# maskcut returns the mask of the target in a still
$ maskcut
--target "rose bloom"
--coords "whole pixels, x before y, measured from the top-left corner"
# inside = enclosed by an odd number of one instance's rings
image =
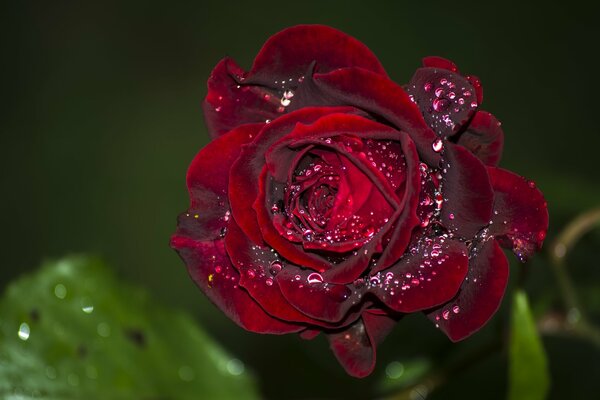
[[[478,78],[461,74],[453,62],[437,57],[426,57],[408,84],[402,87],[390,80],[377,58],[359,41],[327,26],[299,25],[277,33],[265,43],[248,73],[226,57],[215,67],[209,79],[204,111],[212,141],[197,154],[186,175],[191,205],[180,217],[171,244],[187,265],[191,277],[212,302],[241,327],[253,332],[277,334],[298,333],[306,339],[325,334],[337,359],[351,376],[367,376],[375,366],[376,348],[405,313],[421,312],[454,342],[479,330],[498,309],[508,281],[508,263],[501,247],[509,248],[522,260],[541,247],[548,225],[547,206],[541,193],[533,183],[497,166],[503,146],[503,133],[495,116],[481,110],[482,88]]]

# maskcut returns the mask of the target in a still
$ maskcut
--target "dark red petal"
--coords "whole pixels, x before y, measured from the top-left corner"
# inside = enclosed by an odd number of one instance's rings
[[[374,370],[376,359],[376,351],[377,347],[391,331],[396,324],[398,319],[382,314],[368,310],[362,313],[362,319],[358,321],[348,328],[338,332],[328,334],[331,349],[340,363],[349,375],[359,378],[367,377]]]
[[[523,178],[509,171],[500,168],[488,167],[488,171],[494,191],[494,213],[490,227],[489,233],[497,238],[503,247],[510,248],[523,261],[530,255],[541,248],[544,239],[548,228],[548,212],[546,202],[541,192],[536,188],[534,183]]]
[[[311,340],[317,337],[321,332],[321,330],[319,330],[307,328],[307,329],[299,333],[299,335],[302,339],[307,340]]]
[[[435,134],[426,124],[420,111],[401,87],[392,81],[380,75],[358,68],[346,68],[333,71],[327,74],[314,74],[314,85],[323,99],[319,100],[324,104],[334,104],[355,106],[385,120],[395,127],[409,134],[416,145],[422,159],[431,165],[437,166],[439,159],[439,154],[433,151],[432,144],[436,138]]]
[[[438,308],[428,311],[427,316],[454,342],[464,339],[478,330],[490,319],[497,310],[503,297],[508,280],[509,271],[507,259],[495,239],[490,239],[477,248],[470,256],[469,267],[469,272],[457,296],[452,300]]]
[[[431,239],[425,239],[420,243],[412,248],[410,252],[394,265],[386,270],[371,276],[368,284],[372,286],[369,292],[373,293],[389,307],[398,312],[409,313],[431,308],[446,302],[456,295],[467,273],[468,267],[467,247],[462,243],[456,240],[438,237]]]
[[[317,71],[326,72],[345,67],[361,67],[383,76],[387,76],[384,69],[375,55],[362,43],[356,39],[340,31],[330,27],[321,25],[298,25],[284,30],[272,36],[264,45],[255,59],[249,75],[253,80],[280,80],[296,79],[305,74],[309,66],[315,61]]]
[[[478,111],[473,118],[465,131],[460,134],[457,143],[471,151],[476,156],[486,165],[495,166],[499,163],[502,154],[504,139],[504,135],[499,121],[490,113],[483,111]]]
[[[439,135],[444,137],[450,136],[459,131],[468,121],[476,110],[479,104],[475,90],[469,81],[462,76],[449,70],[429,67],[417,69],[406,89],[410,95],[412,95],[422,114],[428,126]]]
[[[423,67],[428,67],[445,69],[455,73],[459,73],[457,66],[451,61],[447,59],[441,57],[435,56],[424,57],[422,61]]]
[[[345,285],[328,284],[321,275],[312,271],[289,265],[276,276],[275,280],[287,300],[300,311],[310,317],[333,323],[341,321],[348,313],[351,308],[358,300],[350,288]]]
[[[268,248],[253,245],[233,220],[229,226],[225,240],[227,252],[234,265],[240,273],[239,285],[246,289],[252,298],[269,314],[280,319],[291,322],[306,323],[316,325],[331,326],[322,322],[309,317],[290,305],[275,282],[275,277],[287,268],[288,262],[280,259]]]
[[[268,120],[272,120],[281,114],[278,110],[281,105],[279,97],[273,95],[272,91],[260,86],[241,86],[240,83],[245,73],[232,59],[224,58],[213,70],[208,81],[208,92],[203,104],[204,115],[210,136],[214,138],[219,136],[240,125],[250,123],[263,123]]]
[[[469,75],[465,77],[469,82],[475,89],[477,98],[477,102],[482,105],[483,99],[483,88],[481,84],[480,80],[477,76],[471,75]]]
[[[463,147],[450,143],[446,143],[444,155],[443,168],[447,171],[443,174],[442,189],[444,200],[441,212],[441,218],[443,225],[462,238],[472,239],[483,227],[488,225],[491,218],[494,195],[486,167],[473,155]]]
[[[238,282],[240,277],[238,273],[232,266],[225,252],[223,240],[207,241],[198,241],[182,236],[175,235],[171,240],[171,245],[179,254],[187,266],[189,274],[198,286],[216,306],[235,322],[246,330],[261,333],[282,334],[296,332],[303,330],[304,326],[287,322],[271,317],[255,302],[245,290],[239,287]]]
[[[211,240],[219,238],[222,232],[226,228],[229,215],[229,206],[227,196],[228,179],[229,171],[228,166],[238,157],[242,145],[250,140],[252,136],[257,133],[261,125],[247,125],[234,130],[210,143],[198,153],[192,162],[187,172],[187,182],[190,198],[190,207],[186,213],[182,213],[178,219],[178,229],[177,234],[189,237],[198,240]]]

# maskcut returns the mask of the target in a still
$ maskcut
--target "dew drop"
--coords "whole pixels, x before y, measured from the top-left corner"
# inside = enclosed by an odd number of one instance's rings
[[[386,366],[386,375],[391,379],[399,379],[403,374],[405,369],[403,364],[397,361],[393,361]]]
[[[449,310],[444,310],[442,314],[442,316],[444,320],[448,320],[450,315],[450,314]]]
[[[424,90],[428,92],[433,88],[433,84],[430,82],[428,82],[424,84]]]
[[[64,299],[65,298],[67,294],[67,290],[65,286],[62,284],[60,283],[55,286],[54,291],[55,296],[60,299]]]
[[[307,280],[309,284],[323,283],[323,277],[318,273],[312,273],[308,275]]]
[[[273,279],[271,278],[267,278],[265,282],[267,286],[272,286],[273,284]]]
[[[439,112],[440,112],[446,109],[450,103],[447,99],[443,98],[435,98],[432,103],[434,111]]]
[[[282,264],[278,261],[273,261],[270,266],[270,271],[272,275],[277,275],[282,269]]]
[[[453,313],[458,314],[460,311],[460,307],[458,305],[454,305],[452,309]]]
[[[233,358],[235,359],[231,359],[227,362],[226,369],[231,375],[238,376],[245,372],[245,367],[243,363],[238,359]]]
[[[432,149],[436,152],[440,152],[441,151],[443,147],[443,143],[441,139],[438,139],[434,141],[432,145]]]
[[[247,274],[248,278],[252,279],[254,278],[256,274],[255,275],[255,271],[250,269],[250,270],[247,271]]]
[[[19,326],[18,335],[18,336],[21,340],[26,341],[29,339],[30,335],[30,328],[28,324],[24,322]]]
[[[105,338],[110,336],[111,331],[110,327],[107,323],[103,322],[97,325],[97,332],[100,336]]]
[[[450,220],[454,220],[455,216],[453,213],[450,213],[448,217]]]
[[[81,308],[83,312],[87,314],[91,314],[94,310],[94,307],[90,299],[86,298],[83,298],[81,301]]]
[[[443,95],[444,95],[444,90],[441,88],[437,88],[434,93],[435,93],[435,96],[439,98],[440,97]]]

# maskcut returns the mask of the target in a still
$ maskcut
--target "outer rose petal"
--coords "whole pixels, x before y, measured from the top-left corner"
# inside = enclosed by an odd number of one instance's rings
[[[191,201],[190,209],[178,217],[178,234],[198,240],[212,240],[220,237],[222,230],[226,229],[229,207],[227,196],[228,179],[229,171],[227,167],[238,157],[243,144],[248,142],[259,130],[262,124],[254,124],[240,127],[215,140],[202,149],[195,157],[188,170],[186,179]]]
[[[417,106],[410,99],[404,89],[392,81],[380,75],[358,68],[344,68],[325,74],[314,74],[314,88],[312,93],[299,93],[298,104],[313,104],[348,105],[355,106],[387,121],[393,126],[409,134],[416,145],[422,159],[432,166],[437,166],[440,156],[432,150],[432,144],[436,138],[435,134],[427,125]]]
[[[274,35],[267,41],[254,61],[251,71],[247,73],[232,60],[227,58],[221,61],[212,72],[208,84],[208,93],[203,105],[206,122],[212,138],[217,137],[235,127],[243,124],[261,122],[274,119],[284,114],[289,101],[283,93],[292,93],[302,87],[305,74],[308,82],[313,71],[325,72],[344,67],[360,67],[386,77],[386,73],[376,57],[364,44],[342,32],[326,26],[314,25],[298,25],[284,30]]]
[[[473,118],[464,132],[459,135],[457,143],[471,151],[477,157],[486,165],[495,166],[499,163],[502,154],[504,139],[504,135],[499,121],[490,113],[483,111],[478,111]]]
[[[428,67],[445,69],[453,72],[458,73],[458,69],[456,65],[451,61],[447,59],[441,57],[435,56],[431,56],[423,58],[422,63],[424,67]]]
[[[503,247],[510,248],[523,261],[530,255],[541,248],[544,239],[548,228],[548,214],[546,202],[542,194],[535,186],[534,182],[528,182],[523,178],[509,171],[500,168],[488,167],[488,171],[494,191],[494,213],[490,227],[489,233],[497,238]]]
[[[498,244],[493,238],[479,246],[470,256],[469,272],[457,296],[446,304],[428,312],[427,316],[454,342],[464,339],[478,330],[488,321],[497,310],[501,302],[508,281],[509,269],[506,257]]]
[[[241,81],[245,73],[233,60],[226,58],[219,62],[211,73],[208,82],[208,92],[203,104],[204,117],[210,136],[214,138],[221,136],[237,126],[249,123],[263,123],[268,120],[272,120],[281,114],[278,110],[281,105],[278,96],[272,96],[273,92],[261,86],[240,86]]]
[[[463,147],[450,143],[446,143],[445,148],[444,168],[448,171],[443,175],[442,190],[445,199],[441,212],[442,224],[461,237],[470,239],[489,223],[491,218],[494,196],[486,168],[479,160]]]
[[[370,278],[370,282],[376,282],[370,291],[394,311],[408,313],[431,308],[444,303],[456,295],[467,273],[468,265],[467,248],[463,243],[452,239],[442,240],[436,238],[427,240],[417,246],[415,251],[407,253],[403,258],[391,267]]]
[[[241,275],[239,281],[240,286],[246,289],[252,298],[266,311],[271,315],[286,321],[329,327],[334,327],[322,321],[311,318],[295,309],[282,294],[278,285],[274,282],[277,275],[282,270],[289,268],[286,261],[278,259],[270,249],[254,246],[235,223],[231,221],[225,240],[228,255]],[[319,307],[325,306],[317,302]]]
[[[306,73],[310,64],[316,61],[316,67],[319,72],[326,72],[345,67],[361,67],[383,76],[387,76],[386,72],[375,55],[364,44],[352,37],[336,29],[322,25],[298,25],[284,30],[272,36],[264,45],[255,60],[249,75],[250,79],[264,81],[296,79]]]
[[[238,286],[239,274],[232,266],[225,252],[223,240],[208,241],[202,242],[176,235],[171,239],[171,245],[179,254],[187,266],[191,277],[208,298],[231,319],[246,330],[260,333],[283,334],[302,331],[304,326],[279,320],[270,316],[250,297],[248,293]]]
[[[365,310],[362,315],[362,319],[358,321],[348,328],[339,332],[328,334],[331,349],[340,363],[349,375],[359,378],[368,376],[374,369],[376,358],[376,348],[391,331],[395,325],[398,318],[393,318],[384,314],[380,314],[377,310]]]

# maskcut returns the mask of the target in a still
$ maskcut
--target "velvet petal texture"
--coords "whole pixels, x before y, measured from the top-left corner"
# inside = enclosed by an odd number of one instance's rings
[[[443,175],[442,186],[443,195],[445,199],[442,208],[441,219],[445,227],[463,238],[471,239],[483,228],[488,225],[492,214],[494,196],[488,173],[484,165],[473,155],[463,147],[450,143],[446,143],[445,148],[444,167],[446,171]]]
[[[191,199],[190,209],[179,217],[178,229],[171,241],[171,245],[179,254],[187,266],[191,277],[212,302],[234,321],[245,329],[256,332],[281,334],[301,331],[304,326],[276,319],[267,314],[239,284],[239,275],[232,265],[226,252],[222,237],[229,225],[230,219],[227,200],[228,170],[222,167],[222,163],[229,164],[238,156],[242,145],[250,140],[259,130],[262,125],[247,125],[234,130],[210,143],[196,157],[188,170],[187,181]]]
[[[377,347],[391,331],[397,322],[398,318],[383,314],[374,310],[367,310],[363,312],[361,319],[349,327],[338,332],[328,334],[330,346],[336,357],[349,375],[360,378],[367,376],[372,372],[375,366]]]
[[[469,272],[457,296],[445,304],[427,312],[427,316],[453,341],[458,341],[463,339],[477,331],[489,320],[499,307],[507,284],[509,275],[508,262],[501,248],[494,239],[490,239],[485,242],[478,244],[476,248],[471,251],[469,263]]]
[[[483,111],[478,111],[474,116],[465,131],[460,134],[457,143],[469,150],[486,165],[495,166],[499,163],[503,149],[504,137],[500,122],[490,113]]]
[[[387,76],[378,59],[364,44],[342,32],[326,26],[318,25],[299,25],[282,31],[271,37],[265,44],[255,59],[251,70],[247,73],[232,60],[227,58],[221,61],[211,74],[208,84],[208,93],[203,105],[206,123],[212,137],[216,137],[242,124],[270,121],[285,113],[290,102],[294,103],[293,93],[303,86],[305,79],[309,80],[313,71],[326,72],[345,67],[360,67],[382,76]]]
[[[546,202],[541,192],[536,188],[535,184],[509,171],[500,168],[488,167],[489,174],[494,191],[494,213],[490,227],[490,234],[495,236],[504,247],[512,249],[519,259],[523,261],[533,253],[541,248],[544,239],[548,228],[548,214]]]

